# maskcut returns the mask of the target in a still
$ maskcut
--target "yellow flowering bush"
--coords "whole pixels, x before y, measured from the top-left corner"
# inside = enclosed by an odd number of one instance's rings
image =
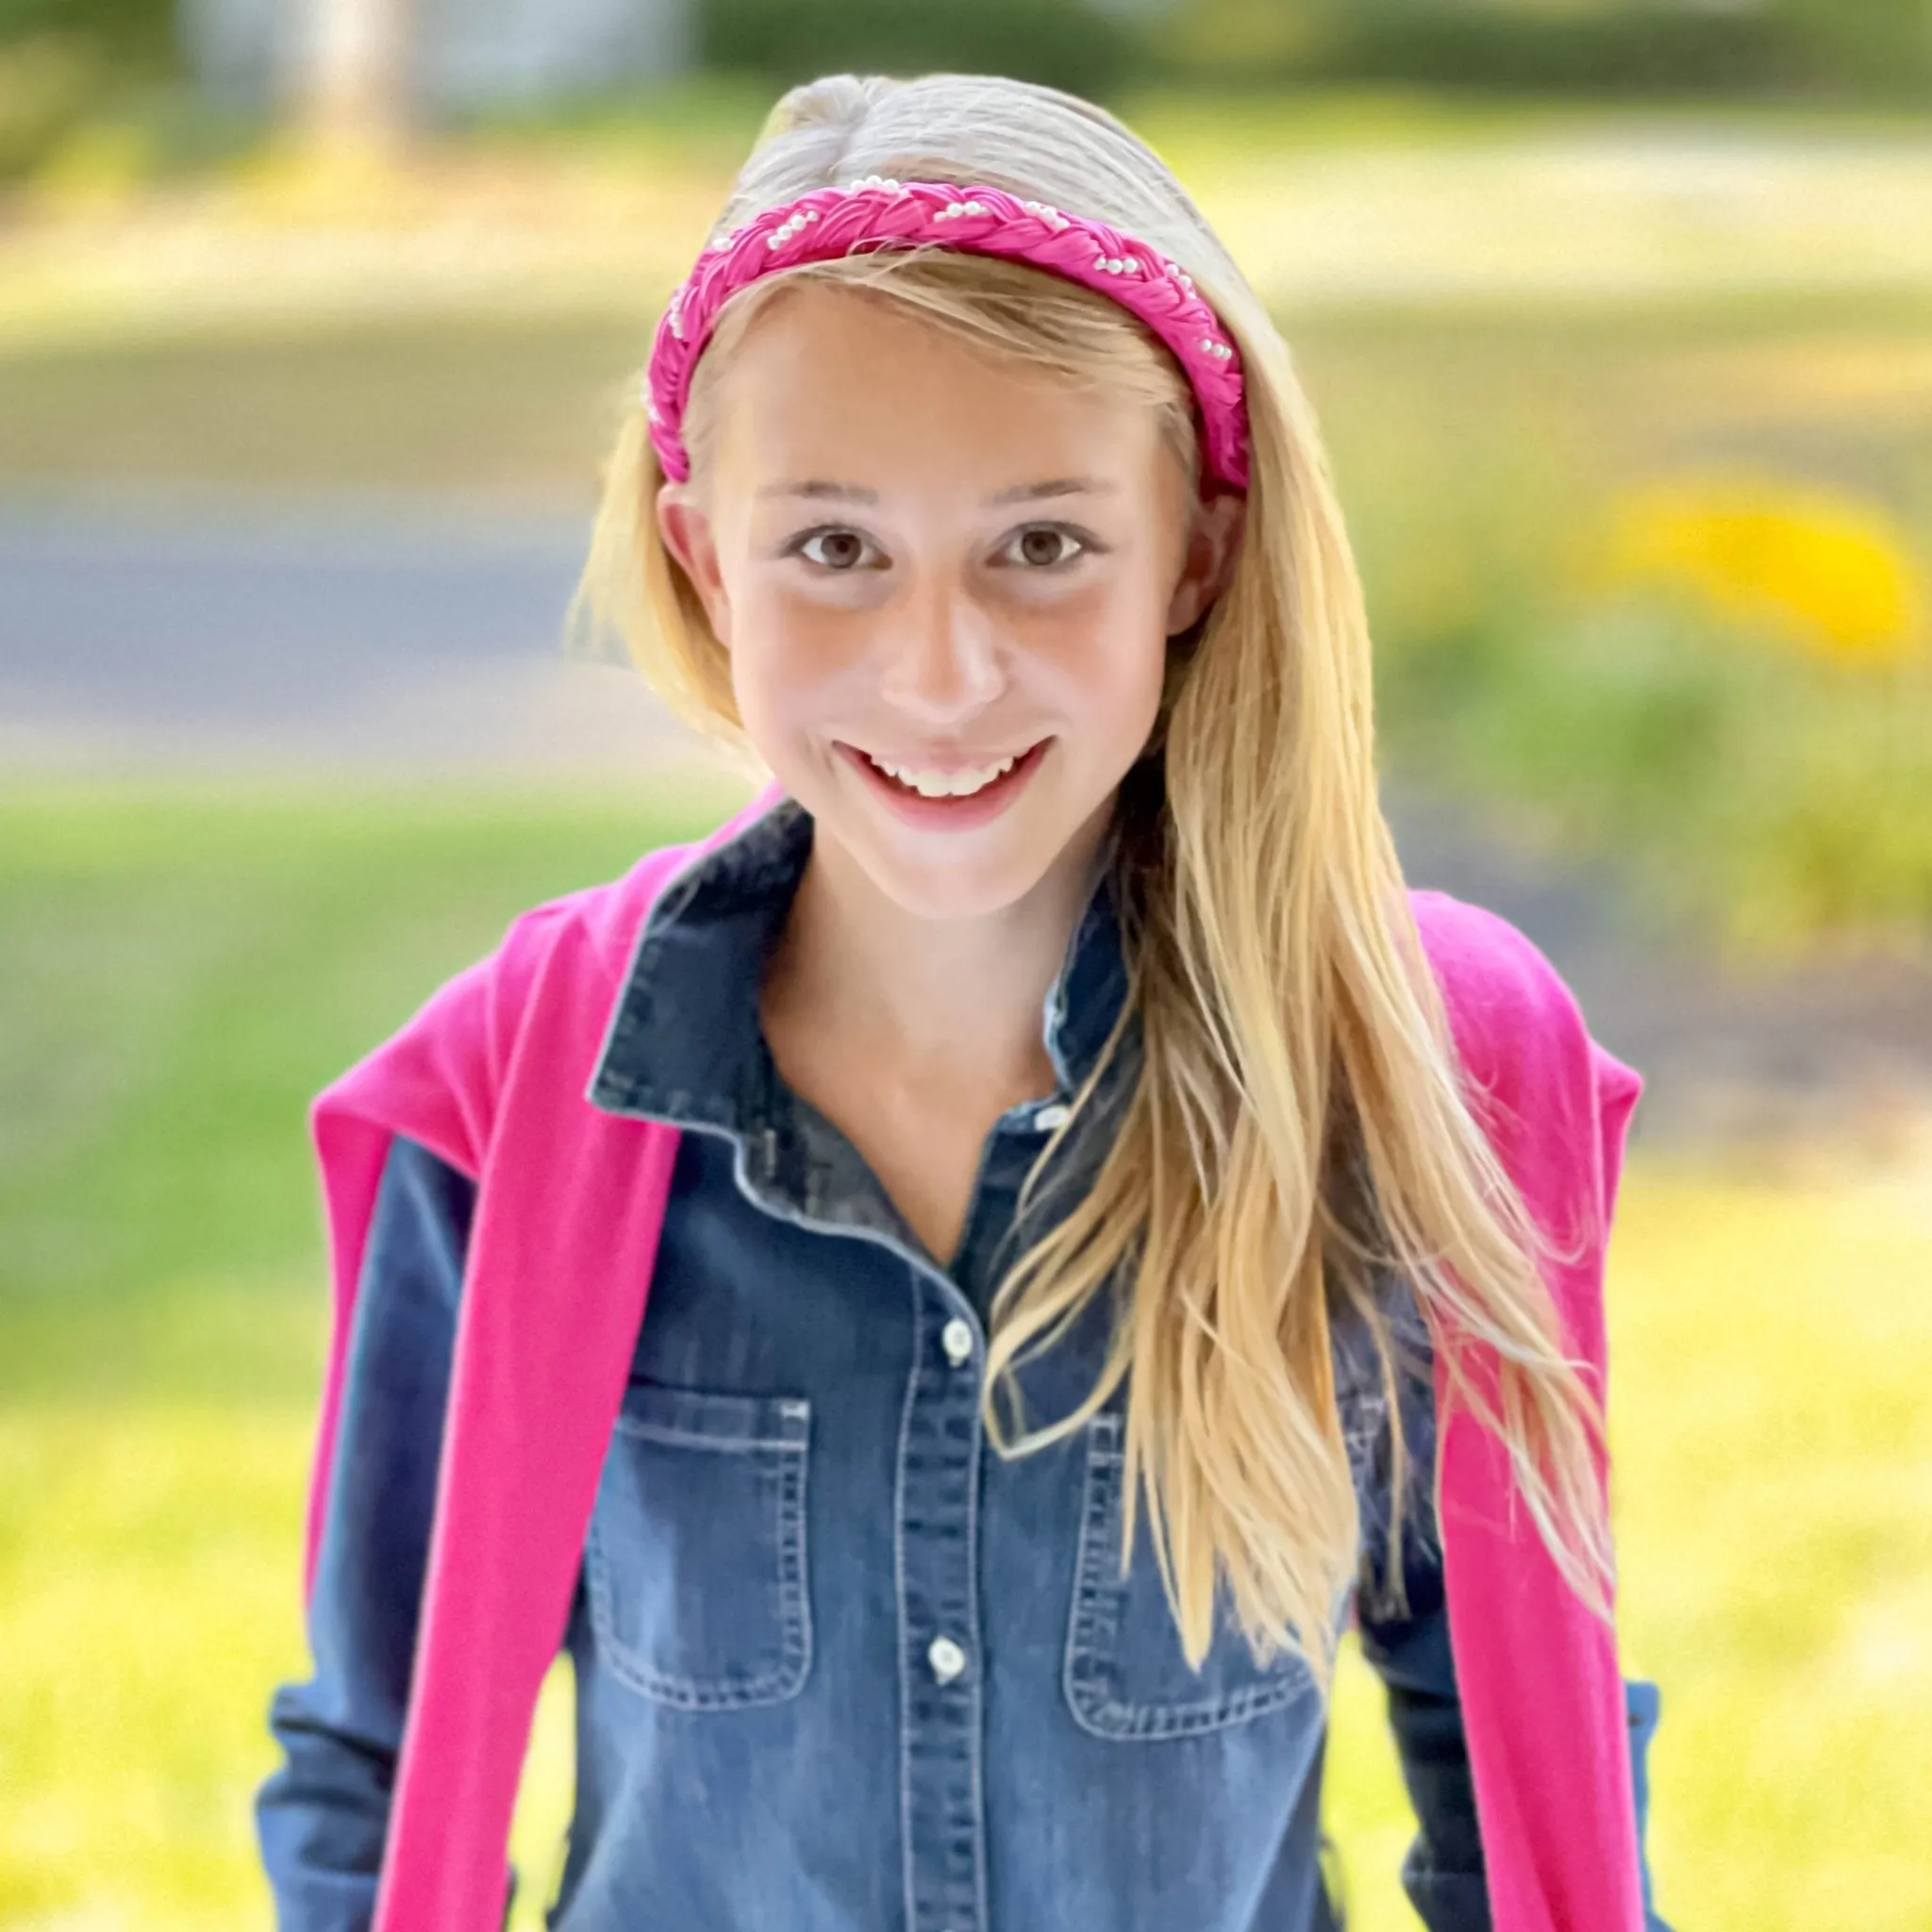
[[[1378,612],[1391,615],[1377,636],[1377,718],[1392,769],[1496,809],[1546,844],[1627,859],[1648,900],[1740,955],[1799,954],[1824,933],[1854,934],[1918,948],[1932,944],[1932,601],[1913,548],[1880,508],[1844,492],[1742,473],[1683,473],[1629,486],[1583,516],[1494,503],[1492,519],[1538,541],[1477,550],[1473,594],[1436,600],[1401,595],[1407,577],[1374,556]]]
[[[1682,593],[1717,619],[1780,633],[1829,659],[1857,666],[1905,663],[1927,654],[1929,599],[1924,575],[1896,524],[1882,506],[1846,491],[1748,473],[1663,478],[1628,488],[1613,498],[1598,547],[1584,564],[1584,582],[1591,590],[1653,588]]]

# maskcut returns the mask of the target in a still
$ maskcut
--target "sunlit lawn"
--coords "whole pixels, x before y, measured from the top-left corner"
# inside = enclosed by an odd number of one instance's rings
[[[302,1110],[305,1096],[401,1020],[452,965],[487,948],[520,907],[619,871],[641,849],[716,817],[718,801],[670,805],[646,793],[562,800],[520,794],[308,799],[239,788],[182,793],[15,792],[0,808],[0,1924],[210,1927],[263,1919],[246,1800],[264,1766],[263,1694],[300,1660],[296,1535],[324,1337],[317,1220]]]
[[[0,809],[0,1926],[155,1931],[268,1924],[249,1802],[274,1759],[263,1719],[271,1686],[306,1669],[299,1618],[299,1535],[325,1311],[304,1101],[528,903],[616,872],[644,846],[714,819],[723,795],[678,805],[647,794],[328,795],[148,791],[16,791]],[[1796,1191],[1669,1171],[1644,1150],[1641,1116],[1613,1250],[1614,1412],[1626,1668],[1663,1683],[1650,1843],[1661,1907],[1680,1929],[1920,1931],[1932,1918],[1921,1829],[1932,1759],[1932,1184]],[[1394,1875],[1408,1827],[1370,1679],[1355,1665],[1341,1687],[1330,1799],[1361,1932],[1410,1924]],[[569,1807],[569,1683],[559,1671],[541,1707],[514,1850],[525,1881],[517,1924],[537,1926]]]

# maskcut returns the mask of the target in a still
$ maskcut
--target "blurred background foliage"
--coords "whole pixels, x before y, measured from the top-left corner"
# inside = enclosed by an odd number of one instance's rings
[[[1932,106],[1932,27],[1924,0],[692,0],[691,51],[704,72],[745,79],[759,99],[784,84],[838,68],[899,72],[942,68],[1008,72],[1105,99],[1145,87],[1269,92],[1391,84],[1450,96],[1696,99],[1908,108]],[[246,139],[246,119],[182,92],[181,32],[173,0],[0,0],[0,181],[27,175],[93,118],[139,128],[148,165],[161,171],[204,159]]]
[[[409,136],[379,152],[300,135],[293,100],[194,81],[179,16],[159,0],[0,0],[0,495],[230,506],[318,493],[583,511],[656,316],[780,85],[831,69],[999,68],[1101,97],[1165,153],[1273,305],[1322,419],[1371,606],[1385,765],[1481,808],[1517,841],[1629,867],[1650,902],[1744,960],[1932,941],[1932,226],[1926,224],[1932,9],[1924,0],[1761,0],[1701,6],[1546,0],[698,1],[678,75],[484,100],[408,99]],[[715,822],[725,796],[698,783],[385,786],[0,774],[0,1927],[174,1929],[267,1923],[247,1803],[268,1763],[267,1689],[301,1665],[297,1537],[323,1339],[319,1222],[300,1118],[308,1096],[535,900],[612,874],[647,843]],[[1923,1932],[1932,1909],[1916,1811],[1932,1783],[1932,1213],[1925,1189],[1717,1174],[1644,1147],[1642,1109],[1611,1260],[1625,1661],[1664,1683],[1651,1838],[1663,1910],[1683,1930]],[[1408,1823],[1367,1678],[1354,1658],[1341,1684],[1331,1800],[1364,1932],[1413,1924],[1394,1878]],[[568,1684],[547,1691],[519,1824],[519,1928],[537,1925],[569,1799]]]

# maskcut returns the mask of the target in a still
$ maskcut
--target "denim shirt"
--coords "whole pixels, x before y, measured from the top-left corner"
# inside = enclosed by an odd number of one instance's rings
[[[758,981],[810,852],[812,820],[789,798],[688,870],[653,909],[614,1010],[589,1096],[599,1107],[684,1128],[637,1352],[600,1482],[564,1641],[577,1684],[576,1787],[567,1857],[545,1923],[562,1932],[1325,1932],[1341,1924],[1319,1826],[1324,1714],[1305,1665],[1291,1655],[1257,1662],[1226,1608],[1199,1673],[1182,1656],[1142,1516],[1131,1566],[1120,1574],[1124,1389],[1072,1437],[1011,1460],[986,1442],[979,1414],[987,1309],[1016,1241],[1019,1187],[1102,1047],[1126,992],[1116,903],[1104,853],[1041,1018],[1058,1092],[1007,1111],[987,1135],[957,1255],[935,1259],[847,1137],[780,1078],[758,1023]],[[351,1932],[371,1923],[432,1520],[439,1445],[475,1191],[465,1177],[402,1136],[392,1141],[368,1237],[309,1617],[314,1675],[275,1690],[268,1720],[284,1759],[256,1792],[257,1831],[283,1932]],[[1434,1426],[1425,1329],[1395,1283],[1390,1311],[1406,1347],[1400,1398],[1415,1459],[1399,1610],[1377,1589],[1387,1544],[1389,1422],[1363,1326],[1337,1325],[1337,1390],[1364,1526],[1356,1612],[1365,1655],[1379,1674],[1418,1827],[1400,1875],[1428,1932],[1485,1932],[1490,1922],[1427,1483]],[[1107,1345],[1105,1295],[1018,1376],[1028,1427],[1070,1412],[1092,1387]],[[1133,1022],[1120,1072],[1062,1142],[1030,1241],[1093,1174],[1139,1048]],[[1629,1686],[1640,1832],[1655,1686]]]

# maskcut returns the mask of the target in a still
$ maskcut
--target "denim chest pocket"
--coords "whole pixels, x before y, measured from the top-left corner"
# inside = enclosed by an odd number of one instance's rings
[[[1146,1531],[1143,1504],[1132,1564],[1123,1577],[1120,1559],[1124,1474],[1121,1414],[1104,1410],[1090,1420],[1073,1599],[1063,1671],[1064,1692],[1077,1724],[1092,1734],[1118,1740],[1148,1740],[1188,1736],[1242,1723],[1315,1695],[1311,1674],[1299,1656],[1286,1652],[1259,1664],[1233,1619],[1224,1596],[1217,1607],[1216,1632],[1198,1672],[1189,1666]]]
[[[810,1667],[811,1629],[806,1547],[806,1491],[811,1405],[803,1397],[711,1392],[632,1380],[616,1419],[587,1539],[585,1564],[592,1629],[601,1654],[617,1679],[649,1699],[688,1710],[718,1710],[783,1701],[800,1691]]]

